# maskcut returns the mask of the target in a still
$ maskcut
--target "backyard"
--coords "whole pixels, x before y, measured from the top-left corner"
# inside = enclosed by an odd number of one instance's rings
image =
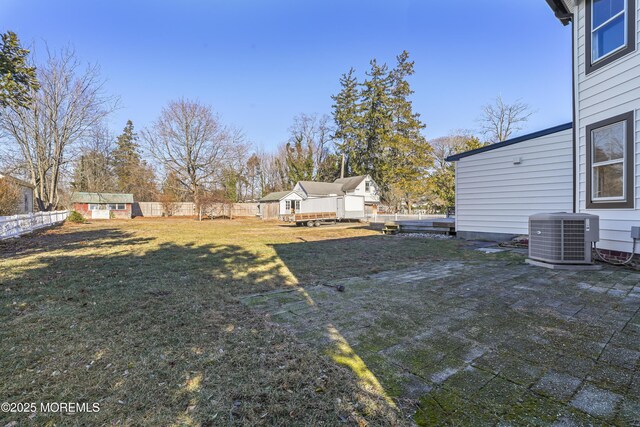
[[[509,251],[486,254],[470,242],[384,235],[361,224],[301,228],[255,220],[137,219],[62,226],[0,243],[0,400],[4,402],[98,402],[98,413],[0,413],[1,425],[29,420],[38,425],[392,425],[597,425],[606,424],[633,425],[640,417],[640,272],[620,268],[580,273],[545,270],[525,265],[523,255]]]

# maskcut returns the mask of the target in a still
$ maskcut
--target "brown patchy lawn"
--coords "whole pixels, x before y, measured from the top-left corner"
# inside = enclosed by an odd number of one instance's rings
[[[251,220],[197,222],[190,219],[143,219],[62,226],[0,244],[0,402],[100,402],[99,413],[38,414],[29,422],[40,425],[338,425],[350,424],[401,425],[413,414],[403,413],[376,383],[349,360],[333,359],[271,320],[270,315],[239,302],[246,296],[356,276],[360,277],[432,261],[488,256],[460,249],[462,242],[386,237],[359,224],[307,229]],[[29,414],[0,413],[0,424],[28,421]],[[512,255],[498,254],[489,259],[507,258]],[[348,352],[348,343],[335,342]]]

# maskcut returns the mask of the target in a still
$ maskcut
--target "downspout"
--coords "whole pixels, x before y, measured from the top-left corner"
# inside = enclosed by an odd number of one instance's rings
[[[572,171],[573,190],[572,194],[573,202],[573,213],[577,213],[577,176],[576,178],[577,170],[577,165],[578,159],[576,158],[577,154],[577,136],[578,138],[577,125],[576,90],[576,57],[577,53],[575,50],[576,23],[572,15],[571,24],[572,31],[571,35],[572,39],[571,47],[572,63],[572,119],[573,123],[572,130],[573,135],[572,156]]]

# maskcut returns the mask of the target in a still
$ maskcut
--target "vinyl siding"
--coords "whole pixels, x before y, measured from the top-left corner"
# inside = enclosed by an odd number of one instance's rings
[[[572,130],[566,130],[552,134],[460,159],[456,164],[456,226],[458,231],[515,234],[528,234],[528,218],[531,214],[543,212],[571,212],[573,207],[572,154]],[[521,164],[514,164],[515,158],[521,158]]]
[[[290,213],[290,209],[289,211],[287,211],[286,206],[286,202],[287,200],[291,201],[302,200],[304,199],[299,195],[296,193],[292,192],[286,196],[282,199],[280,200],[279,205],[280,206],[279,213],[281,215],[285,215]]]
[[[379,190],[377,184],[367,174],[367,177],[353,190],[346,193],[349,195],[361,196],[365,197],[365,203],[379,203],[380,199]],[[369,192],[366,192],[366,181],[368,181],[372,184]]]
[[[576,126],[578,139],[577,154],[577,187],[578,211],[598,215],[600,219],[600,241],[597,247],[628,252],[631,248],[630,230],[631,226],[640,226],[640,191],[639,186],[640,178],[640,48],[637,42],[640,40],[639,23],[640,10],[636,10],[636,50],[629,54],[587,75],[585,74],[587,56],[585,50],[587,31],[585,0],[575,7],[574,23],[575,27],[574,38],[576,49],[573,56],[577,66],[575,79],[576,105]],[[635,167],[634,174],[635,180],[634,187],[635,209],[586,209],[586,181],[587,177],[586,162],[586,126],[591,124],[632,110],[635,114],[634,130],[635,134],[633,162]],[[640,0],[636,0],[636,9],[640,4]]]

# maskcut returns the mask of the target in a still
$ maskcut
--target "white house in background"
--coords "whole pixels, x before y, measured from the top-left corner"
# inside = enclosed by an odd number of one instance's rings
[[[459,237],[466,239],[508,240],[516,236],[528,234],[528,216],[542,212],[571,212],[573,185],[572,173],[573,155],[572,123],[563,125],[449,157],[447,160],[456,162],[456,232]]]
[[[10,181],[18,187],[20,191],[20,199],[17,206],[16,213],[21,214],[32,213],[34,210],[34,190],[35,186],[27,182],[3,173],[0,173],[0,179],[6,179]]]
[[[380,194],[379,187],[369,175],[358,176],[336,179],[333,183],[310,181],[301,181],[297,183],[293,190],[303,194],[307,198],[348,195],[349,196],[363,196],[365,201],[365,205],[376,205],[380,203]]]
[[[365,200],[365,205],[376,205],[380,203],[380,192],[379,187],[375,181],[368,175],[363,175],[361,176],[357,176],[337,179],[333,182],[337,184],[342,184],[342,189],[346,195],[364,196]]]
[[[367,213],[375,210],[380,201],[379,187],[369,175],[338,179],[333,182],[299,181],[292,190],[270,193],[260,199],[259,211],[262,219],[274,219],[280,216],[294,212],[301,212],[302,204],[305,200],[321,198],[337,198],[344,199],[344,206],[345,214],[351,218],[362,217]],[[364,212],[361,208],[364,199]],[[363,213],[356,216],[355,211]],[[337,203],[335,209],[339,209]],[[360,207],[355,208],[356,204]],[[354,211],[350,211],[353,207]]]
[[[300,211],[300,202],[305,198],[301,194],[295,191],[289,190],[290,191],[273,192],[268,194],[260,199],[259,204],[259,214],[264,220],[273,219],[278,219],[280,215],[291,212],[292,208]]]
[[[598,247],[614,251],[631,252],[630,228],[640,225],[640,52],[637,36],[640,0],[546,0],[563,24],[572,24],[573,50],[573,125],[571,138],[572,162],[558,161],[555,166],[571,176],[571,197],[564,201],[566,211],[594,214],[600,216],[600,240]],[[531,171],[531,178],[524,178],[534,192],[534,185],[549,184],[548,195],[526,201],[510,199],[510,194],[504,194],[504,183],[497,187],[482,186],[483,196],[496,202],[495,208],[487,212],[487,206],[477,206],[474,212],[469,194],[474,188],[467,175],[474,170],[489,174],[497,167],[506,167],[490,163],[496,159],[486,152],[453,156],[451,160],[457,160],[456,169],[460,172],[459,187],[461,205],[457,207],[457,222],[463,231],[481,232],[485,230],[480,212],[499,215],[501,210],[505,213],[489,231],[510,234],[509,224],[518,223],[525,210],[517,205],[528,206],[535,202],[555,206],[564,191],[556,169],[548,170],[547,165],[541,164]],[[566,153],[566,141],[558,141],[559,147],[551,152]],[[473,159],[483,159],[483,155],[491,158],[472,166]],[[526,167],[528,155],[522,155],[521,167]],[[492,156],[499,156],[507,148],[500,148]],[[521,177],[507,174],[504,178],[511,177],[520,181]]]

